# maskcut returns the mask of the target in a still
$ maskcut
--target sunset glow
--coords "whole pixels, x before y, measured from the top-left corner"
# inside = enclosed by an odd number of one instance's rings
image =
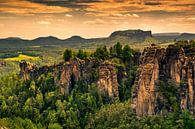
[[[107,36],[112,32],[118,30],[132,29],[136,29],[151,30],[156,33],[159,32],[195,32],[194,28],[195,26],[195,0],[0,0],[0,31],[1,29],[0,38],[11,37],[19,37],[28,39],[32,39],[41,36],[47,36],[51,35],[63,39],[69,37],[73,35],[79,35],[85,38],[99,37],[103,37]]]

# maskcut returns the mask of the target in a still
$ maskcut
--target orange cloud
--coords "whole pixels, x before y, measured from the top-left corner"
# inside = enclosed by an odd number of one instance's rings
[[[94,19],[96,20],[89,21],[85,21],[82,23],[87,24],[98,25],[102,25],[107,23],[107,22],[101,19]]]
[[[20,14],[26,14],[27,16],[27,14],[31,15],[29,14],[45,13],[59,13],[68,12],[72,10],[67,8],[56,6],[48,6],[41,4],[39,4],[23,0],[2,0],[4,1],[0,2],[0,12],[3,13]]]
[[[81,34],[81,36],[94,37],[102,36],[110,34],[110,32],[117,30],[126,29],[149,29],[155,32],[169,32],[173,31],[184,32],[194,32],[195,20],[195,0],[63,0],[63,2],[59,0],[0,0],[0,21],[1,31],[0,36],[3,37],[18,36],[30,38],[34,38],[40,36],[49,35],[53,35],[58,36],[62,38],[77,34]],[[29,16],[24,18],[21,16]],[[7,32],[14,32],[11,34]]]
[[[48,21],[38,21],[38,24],[43,25],[50,25],[52,23]]]
[[[140,0],[122,0],[121,2],[117,2],[117,0],[110,0],[110,2],[106,1],[106,2],[93,3],[89,3],[87,9],[86,7],[86,11],[93,13],[97,16],[107,16],[120,14],[133,13],[138,13],[159,11],[163,11],[168,13],[175,12],[173,13],[182,12],[191,13],[195,13],[195,1],[193,0],[177,0],[177,2],[174,0],[142,0],[140,3]],[[124,14],[123,16],[125,16]]]

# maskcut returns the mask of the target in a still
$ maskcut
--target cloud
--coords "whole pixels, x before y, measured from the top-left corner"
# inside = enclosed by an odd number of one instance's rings
[[[194,22],[195,18],[195,17],[191,17],[187,19],[189,20],[193,20]]]
[[[70,14],[65,14],[66,17],[72,17],[72,15]]]
[[[0,24],[0,27],[3,27],[4,25],[5,24]]]
[[[22,14],[24,16],[33,16],[34,14],[53,13],[62,13],[71,11],[72,10],[67,8],[56,6],[49,6],[41,4],[31,2],[23,0],[7,0],[5,1],[3,0],[3,2],[0,2],[0,13],[4,13],[13,14],[21,15]]]
[[[118,14],[123,14],[123,15],[128,13],[133,14],[148,13],[149,15],[151,11],[152,13],[150,14],[155,15],[161,14],[161,12],[166,12],[162,14],[168,14],[177,15],[177,13],[184,12],[187,14],[194,13],[195,13],[195,9],[191,6],[188,6],[195,4],[195,1],[191,0],[188,1],[184,0],[177,0],[177,3],[182,5],[186,4],[186,6],[170,6],[176,3],[175,0],[140,0],[132,0],[130,3],[129,0],[122,0],[122,2],[118,2],[118,0],[110,0],[110,2],[106,1],[108,2],[91,3],[87,5],[90,5],[84,10],[87,12],[91,14],[93,13],[94,15],[99,16],[110,16]],[[155,14],[153,12],[159,12]]]
[[[38,21],[37,23],[41,25],[50,25],[52,23],[48,21]]]
[[[190,7],[191,6],[195,6],[195,4],[181,4],[177,3],[179,4],[173,4],[170,6],[185,6]]]
[[[139,18],[140,16],[137,14],[132,14],[133,17]]]
[[[7,16],[0,16],[0,19],[7,19],[5,20],[10,19],[15,19],[17,17]]]
[[[58,6],[70,8],[84,8],[86,7],[88,3],[93,3],[100,2],[103,0],[27,0],[32,2],[44,4],[50,6]]]
[[[165,25],[167,26],[165,27],[179,27],[181,25],[177,23],[169,23]]]
[[[80,14],[89,14],[98,17],[105,17],[110,16],[112,17],[113,15],[122,14],[124,18],[126,13],[127,14],[137,14],[146,12],[148,13],[156,11],[157,12],[163,11],[169,13],[173,13],[184,12],[188,14],[189,13],[195,13],[194,4],[195,6],[195,1],[193,0],[177,0],[177,2],[174,0],[130,0],[77,0],[1,0],[0,5],[0,13],[10,13],[26,15],[41,14],[45,13],[50,14],[76,12]],[[154,14],[152,15],[158,15],[156,14],[152,13]]]
[[[160,2],[156,2],[152,1],[154,2],[144,2],[145,5],[153,6],[157,6],[162,4]]]
[[[113,14],[110,16],[117,17],[122,17],[126,18],[127,17],[137,18],[141,17],[137,14],[129,14],[131,13],[124,14],[116,13],[118,14]]]
[[[94,19],[96,20],[86,21],[82,22],[85,24],[96,25],[102,25],[107,23],[107,22],[101,19]]]

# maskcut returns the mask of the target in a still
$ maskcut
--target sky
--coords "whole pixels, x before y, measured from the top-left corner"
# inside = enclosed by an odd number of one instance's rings
[[[0,38],[13,37],[20,37],[26,39],[33,39],[38,37],[49,36],[54,36],[63,39],[70,37],[74,35],[78,35],[85,38],[106,37],[110,35],[114,31],[120,30],[135,29],[150,30],[154,33],[171,32],[186,32],[195,33],[195,0],[0,0]]]

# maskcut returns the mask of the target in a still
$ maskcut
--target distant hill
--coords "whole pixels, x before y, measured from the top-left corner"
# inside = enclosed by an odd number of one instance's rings
[[[144,40],[148,37],[152,37],[152,35],[151,31],[147,31],[137,30],[127,30],[123,31],[117,31],[112,33],[109,38],[114,38],[118,36],[125,37],[126,37],[133,42],[141,42],[146,41]]]
[[[176,39],[177,37],[181,35],[182,34],[175,32],[177,33],[174,32],[172,33],[159,33],[153,34],[153,38],[154,36],[157,40],[162,41],[172,41]]]
[[[62,45],[63,47],[80,48],[94,48],[98,46],[105,45],[110,46],[116,43],[116,42],[120,42],[123,44],[138,44],[144,43],[142,44],[154,42],[158,43],[166,41],[167,42],[177,40],[188,40],[195,39],[195,34],[185,33],[182,34],[178,33],[160,33],[154,34],[153,35],[151,31],[144,31],[139,29],[137,30],[132,30],[116,31],[112,33],[109,37],[97,38],[86,39],[79,36],[73,36],[69,38],[65,39],[59,39],[55,37],[51,36],[45,37],[39,37],[35,39],[31,40],[25,40],[20,38],[14,37],[2,39],[0,39],[0,48],[20,48],[20,47],[24,48],[34,46],[57,46]]]
[[[62,40],[52,36],[47,36],[49,37],[40,37],[30,41],[32,44],[43,44],[52,45],[56,43],[60,43],[61,41]]]
[[[179,33],[175,32],[177,33],[159,33],[153,34],[153,37],[157,39],[158,40],[164,42],[162,41],[167,41],[182,40],[195,40],[195,34],[189,33]]]
[[[195,34],[189,33],[184,33],[182,34],[175,39],[177,40],[195,40]]]

